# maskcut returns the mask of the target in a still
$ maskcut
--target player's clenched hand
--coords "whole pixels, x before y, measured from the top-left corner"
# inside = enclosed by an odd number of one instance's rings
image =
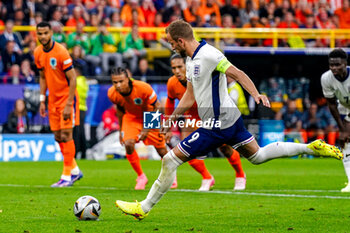
[[[259,95],[261,94],[257,95],[258,96],[254,97],[255,102],[258,104],[260,104],[262,101],[262,103],[265,107],[269,107],[270,109],[271,105],[270,107],[270,103],[267,96],[263,95]]]
[[[167,132],[165,135],[165,137],[166,143],[170,143],[170,141],[172,137],[173,133],[172,135],[172,132]]]
[[[66,120],[70,119],[71,117],[72,106],[68,104],[67,104],[64,109],[63,112],[63,119]]]
[[[43,102],[41,102],[40,105],[39,111],[40,113],[41,118],[42,117],[46,117],[47,116],[45,103]]]

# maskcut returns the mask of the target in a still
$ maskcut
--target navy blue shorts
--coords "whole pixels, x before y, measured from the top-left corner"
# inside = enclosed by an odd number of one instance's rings
[[[243,122],[243,119],[240,117],[232,126],[226,129],[220,130],[210,130],[202,128],[198,129],[192,133],[178,144],[178,149],[185,155],[190,158],[194,158],[205,155],[210,151],[219,147],[224,144],[230,145],[235,149],[252,141],[254,138],[246,129]]]

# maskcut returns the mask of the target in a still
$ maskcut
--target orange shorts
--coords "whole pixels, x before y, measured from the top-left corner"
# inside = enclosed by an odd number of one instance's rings
[[[131,119],[125,115],[124,114],[123,120],[121,133],[122,133],[124,142],[125,141],[130,139],[134,139],[138,142],[139,136],[143,127],[142,122]],[[152,145],[156,148],[165,148],[165,140],[164,135],[160,133],[159,129],[151,129],[148,134],[147,137],[143,142],[146,145]]]
[[[71,116],[70,119],[66,120],[63,119],[63,115],[64,105],[63,107],[59,106],[55,106],[54,104],[49,104],[48,109],[48,114],[50,127],[51,131],[57,131],[63,129],[70,129],[74,127],[75,126],[79,125],[80,121],[80,112],[78,106],[78,101],[75,101],[75,102],[72,106]]]

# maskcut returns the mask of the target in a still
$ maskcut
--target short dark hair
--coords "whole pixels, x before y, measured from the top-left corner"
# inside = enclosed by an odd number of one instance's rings
[[[171,23],[170,24],[166,29],[166,33],[169,33],[171,37],[174,41],[176,41],[180,38],[182,38],[188,40],[194,39],[193,31],[191,25],[183,20],[181,18],[180,20],[176,20]]]
[[[38,30],[38,28],[42,28],[47,27],[51,30],[51,26],[50,23],[49,23],[45,21],[38,23],[36,27]]]
[[[332,58],[339,58],[347,60],[348,59],[348,55],[347,54],[344,50],[340,48],[337,48],[333,50],[329,53],[328,57],[329,59]]]
[[[170,62],[175,59],[182,59],[185,64],[185,58],[180,55],[181,54],[175,53],[170,57]]]
[[[121,67],[115,67],[117,68],[113,68],[111,71],[111,75],[118,75],[125,74],[125,75],[128,79],[129,77],[128,73],[126,69]]]

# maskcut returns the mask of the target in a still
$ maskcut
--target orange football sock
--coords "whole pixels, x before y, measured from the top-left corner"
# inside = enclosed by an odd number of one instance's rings
[[[126,154],[126,157],[133,168],[134,170],[137,174],[139,176],[143,174],[143,171],[141,166],[139,157],[135,149],[134,152],[131,154]]]
[[[61,151],[63,155],[63,163],[64,165],[62,174],[66,176],[71,176],[71,171],[73,167],[74,161],[76,167],[76,163],[74,158],[75,156],[75,145],[73,140],[71,140],[67,142],[63,142],[59,143],[60,145]]]
[[[197,172],[201,174],[203,179],[211,179],[212,177],[211,175],[207,169],[203,160],[194,159],[189,161],[189,165],[193,167]]]
[[[72,167],[72,169],[78,166],[77,165],[75,158],[73,158]]]
[[[227,158],[229,162],[236,172],[236,177],[244,177],[244,175],[245,175],[241,164],[240,155],[236,150],[233,150],[233,151],[232,155],[228,158]]]

